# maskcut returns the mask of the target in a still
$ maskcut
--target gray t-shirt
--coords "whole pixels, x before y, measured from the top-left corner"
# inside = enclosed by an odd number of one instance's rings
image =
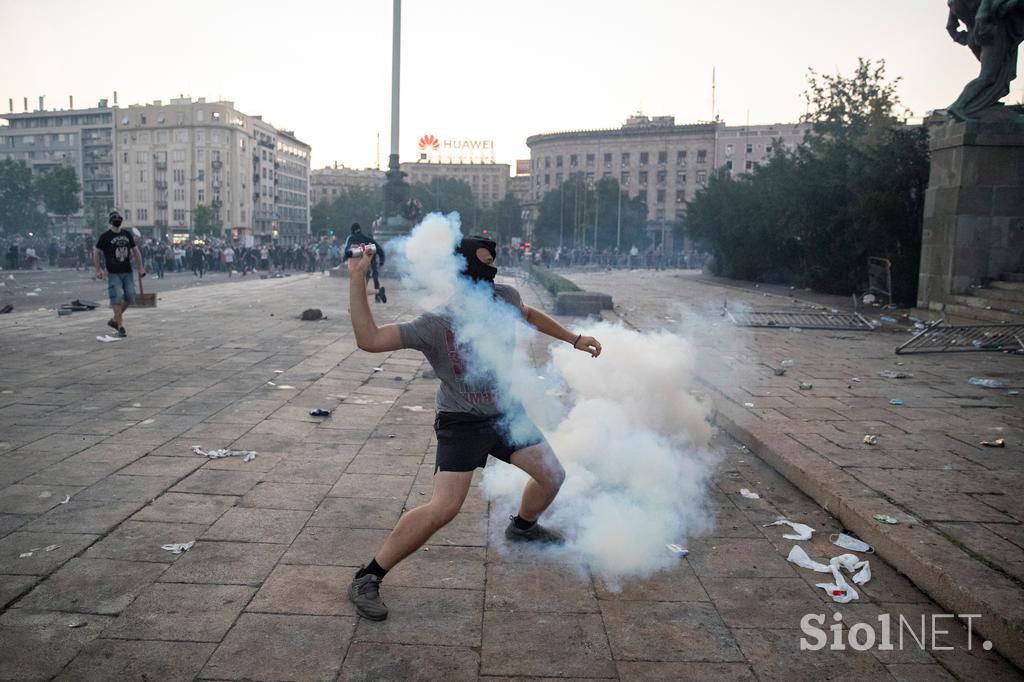
[[[486,416],[499,414],[494,384],[489,382],[472,384],[466,381],[465,348],[461,348],[454,334],[450,315],[443,312],[426,312],[410,322],[398,324],[402,346],[420,351],[425,355],[441,383],[437,393],[436,408],[438,412],[455,412]],[[495,296],[518,311],[523,309],[521,296],[514,287],[495,283]]]

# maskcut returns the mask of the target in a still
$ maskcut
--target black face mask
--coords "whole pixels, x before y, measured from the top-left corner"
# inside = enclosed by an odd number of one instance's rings
[[[486,248],[492,257],[496,257],[496,242],[481,236],[464,237],[457,248],[456,252],[464,257],[467,263],[466,267],[462,274],[467,276],[476,282],[483,281],[492,284],[497,273],[497,268],[487,264],[477,258],[476,251],[480,248]]]
[[[120,227],[123,220],[119,214],[115,213],[110,216],[109,221],[110,224],[115,227]]]

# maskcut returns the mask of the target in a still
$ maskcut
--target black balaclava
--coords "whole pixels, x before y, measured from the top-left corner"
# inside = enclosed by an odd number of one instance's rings
[[[351,227],[351,234],[361,233],[361,227],[359,223],[353,223]]]
[[[476,252],[478,248],[485,248],[496,259],[496,243],[484,236],[475,235],[468,237],[464,237],[455,251],[466,259],[467,264],[462,273],[476,282],[483,281],[492,284],[497,273],[497,268],[486,264],[477,257]]]
[[[118,211],[112,211],[109,215],[109,222],[112,226],[116,227],[120,227],[122,223],[123,219]]]

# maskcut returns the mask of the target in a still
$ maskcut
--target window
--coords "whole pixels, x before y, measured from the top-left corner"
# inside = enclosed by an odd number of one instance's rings
[[[146,125],[147,123],[147,118],[145,114],[140,114],[140,119],[139,121],[140,125]]]
[[[561,173],[557,173],[555,177],[556,185],[561,186],[563,182],[563,174]]]
[[[197,190],[197,200],[200,204],[204,202],[205,200],[205,190],[201,188]]]
[[[185,129],[177,129],[174,133],[175,142],[180,143],[184,143],[188,141],[188,131]],[[197,142],[199,141],[199,137],[202,131],[197,131]]]
[[[593,154],[587,154],[586,157],[586,166],[589,167],[593,167],[595,163],[595,155]]]
[[[176,162],[185,162],[185,150],[177,149],[172,151],[172,160]]]
[[[174,189],[174,201],[179,202],[184,201],[185,197],[185,193],[184,189]]]
[[[685,185],[687,181],[687,173],[683,171],[679,171],[676,175],[676,181],[677,185]]]
[[[748,154],[748,155],[753,153],[753,145],[751,144],[746,144],[746,154]]]
[[[561,155],[556,157],[556,168],[562,168],[563,166],[563,158]]]
[[[605,168],[609,168],[612,162],[612,154],[610,153],[605,153],[603,159]]]
[[[221,116],[220,112],[214,111],[211,115],[211,119],[215,122],[219,122],[221,118]]]
[[[707,181],[707,171],[698,171],[696,177],[697,183],[701,185],[705,185]]]
[[[157,122],[161,124],[165,123],[166,119],[165,115],[162,113],[160,113],[157,118]]]
[[[570,168],[576,168],[578,165],[578,155],[574,154],[573,153],[570,157]]]
[[[167,144],[168,140],[168,136],[167,131],[163,130],[157,132],[156,136],[156,140],[157,144],[163,144],[161,145]]]
[[[726,161],[725,165],[725,169],[731,171],[733,167],[733,162],[731,159]]]
[[[546,168],[550,168],[551,166],[551,161],[550,157],[545,157],[544,162],[544,167]]]
[[[587,172],[586,175],[586,181],[588,185],[593,183],[594,179],[594,173],[592,172]]]
[[[765,153],[769,155],[772,153],[773,148],[772,144],[767,144],[765,147]]]
[[[203,122],[204,120],[204,114],[203,110],[196,110],[195,114],[195,118],[197,122]]]
[[[727,157],[731,157],[733,155],[734,151],[734,145],[730,144],[726,145],[725,154]]]
[[[638,182],[640,187],[646,187],[648,180],[648,171],[639,171],[638,176]]]
[[[659,204],[665,204],[666,192],[664,189],[658,189],[656,192],[656,202]]]
[[[145,152],[141,151],[136,151],[136,164],[145,164],[147,160]]]
[[[620,178],[620,185],[628,187],[631,180],[629,171],[622,171]]]
[[[124,212],[124,216],[123,216],[125,221],[130,222],[131,220],[131,211],[127,209]]]
[[[753,161],[750,160],[746,160],[745,165],[745,170],[749,172],[753,169]]]
[[[685,190],[676,190],[676,203],[679,204],[685,203]]]
[[[707,155],[706,150],[702,149],[697,151],[697,163],[702,164],[706,163]]]
[[[665,184],[667,177],[667,171],[663,170],[659,170],[657,173],[657,184],[661,185]]]
[[[174,169],[173,174],[174,181],[176,184],[183,185],[185,181],[185,173],[183,169]]]
[[[546,185],[550,185],[550,174],[545,174],[544,177],[544,184]]]
[[[649,160],[649,152],[640,152],[639,158],[639,162],[641,166],[648,164]]]
[[[645,190],[640,190],[637,195],[637,197],[642,203],[646,204],[647,202],[647,191]]]
[[[621,154],[621,165],[624,167],[630,167],[630,152],[625,152]]]
[[[211,142],[214,144],[221,144],[221,136],[220,131],[215,130],[211,132]]]
[[[144,222],[148,220],[148,208],[141,208],[137,210],[137,220],[140,222]]]
[[[183,209],[173,209],[173,220],[177,222],[185,222],[185,215],[186,211]]]
[[[663,165],[667,164],[668,155],[668,151],[658,151],[658,164]]]
[[[128,165],[129,161],[129,154],[126,150],[124,153],[123,151],[123,163]]]
[[[146,178],[146,173],[145,169],[140,169],[137,174],[138,180],[140,183],[144,183]]]

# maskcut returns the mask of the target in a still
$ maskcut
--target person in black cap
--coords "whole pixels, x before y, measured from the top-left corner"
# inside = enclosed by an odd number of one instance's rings
[[[494,379],[482,378],[479,372],[467,372],[465,346],[456,336],[451,313],[445,309],[425,313],[408,323],[377,326],[367,302],[365,277],[373,258],[366,255],[349,260],[351,319],[359,349],[371,352],[389,352],[409,347],[424,353],[441,383],[438,390],[435,429],[437,445],[432,497],[427,503],[404,513],[369,564],[357,571],[347,593],[360,615],[371,620],[384,620],[389,612],[379,594],[380,583],[388,571],[428,541],[430,537],[455,517],[467,496],[475,469],[485,466],[488,455],[520,468],[529,475],[517,514],[511,517],[504,536],[511,542],[562,543],[562,536],[536,522],[554,500],[565,477],[564,469],[537,427],[526,423],[530,435],[513,437],[505,426]],[[494,283],[496,244],[483,236],[464,237],[455,251],[467,261],[462,276],[493,288],[494,306],[509,306],[538,330],[596,358],[601,354],[601,345],[595,338],[572,332],[541,311],[523,304],[519,292],[511,286]]]
[[[115,329],[120,337],[127,337],[123,322],[123,312],[135,299],[135,292],[132,267],[130,257],[134,255],[138,264],[140,277],[145,277],[145,269],[142,255],[130,230],[121,230],[123,219],[120,213],[115,210],[109,214],[110,228],[99,237],[93,252],[93,258],[97,280],[102,280],[106,276],[108,283],[108,294],[114,316],[106,324]],[[100,261],[101,255],[105,261],[105,270],[101,266]]]
[[[351,233],[344,246],[343,263],[352,258],[351,249],[356,246],[372,245],[375,249],[375,254],[371,261],[370,269],[366,276],[367,280],[372,277],[374,284],[376,302],[387,303],[385,288],[380,285],[379,276],[379,268],[383,267],[385,259],[384,251],[377,241],[371,236],[364,234],[359,223],[353,223],[351,227]]]

